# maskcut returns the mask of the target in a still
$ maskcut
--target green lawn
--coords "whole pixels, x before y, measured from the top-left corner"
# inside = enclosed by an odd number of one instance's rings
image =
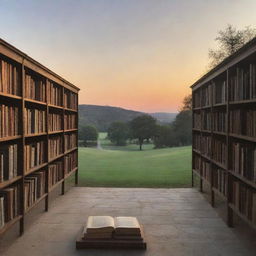
[[[152,144],[143,145],[143,151],[138,151],[138,145],[130,145],[123,147],[115,147],[105,138],[106,134],[100,134],[100,140],[102,149],[92,148],[79,148],[79,186],[94,186],[117,187],[189,187],[191,183],[191,146],[163,149],[154,149]]]

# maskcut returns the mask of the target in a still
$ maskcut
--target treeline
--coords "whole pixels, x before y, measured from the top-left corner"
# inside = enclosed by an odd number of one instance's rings
[[[192,129],[191,96],[189,96],[184,99],[182,108],[172,123],[164,125],[159,125],[156,119],[150,115],[144,114],[138,116],[134,118],[128,122],[121,122],[119,121],[111,123],[107,131],[108,133],[108,139],[114,144],[118,146],[126,145],[127,141],[130,143],[136,143],[139,145],[139,149],[142,150],[142,146],[145,141],[152,141],[156,148],[169,147],[190,145],[192,141]],[[96,128],[92,126],[84,126],[79,129],[79,138],[82,142],[84,146],[91,146],[96,144],[98,137],[98,132]]]

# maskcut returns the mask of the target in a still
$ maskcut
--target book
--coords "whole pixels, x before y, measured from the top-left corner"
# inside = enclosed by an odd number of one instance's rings
[[[5,224],[5,220],[4,222],[5,217],[4,210],[4,197],[2,196],[0,196],[0,230]]]
[[[84,239],[107,239],[114,238],[119,239],[121,236],[121,239],[126,239],[128,238],[136,240],[136,239],[141,240],[141,228],[138,221],[136,217],[122,217],[100,216],[89,216],[85,227],[83,232],[84,236]]]
[[[77,133],[68,133],[64,135],[64,139],[65,151],[67,151],[77,147]]]
[[[58,112],[53,112],[55,111],[50,110],[48,117],[48,123],[49,131],[58,131],[63,130],[62,123],[63,119],[62,117],[62,113]]]
[[[62,91],[62,87],[60,86],[56,83],[52,81],[48,80],[47,81],[48,100],[49,104],[58,106],[62,106],[62,95],[63,95]]]
[[[78,99],[77,94],[76,94],[71,91],[67,89],[65,89],[64,92],[64,107],[70,109],[77,110]]]
[[[50,159],[51,159],[60,155],[63,153],[63,137],[59,135],[54,135],[56,136],[51,136],[49,139],[49,155]]]

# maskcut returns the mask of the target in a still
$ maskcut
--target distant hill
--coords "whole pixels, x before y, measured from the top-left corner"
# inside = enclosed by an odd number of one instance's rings
[[[88,125],[93,125],[100,131],[106,131],[112,122],[117,121],[127,122],[138,116],[146,113],[137,111],[129,110],[117,107],[108,106],[90,105],[82,104],[84,105],[79,105],[79,126]],[[159,123],[169,123],[173,121],[177,113],[147,113],[151,115],[157,119]]]

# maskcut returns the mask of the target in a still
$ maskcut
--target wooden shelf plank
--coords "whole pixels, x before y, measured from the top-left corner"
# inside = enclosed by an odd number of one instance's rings
[[[234,105],[247,104],[255,104],[256,103],[256,99],[249,99],[251,100],[246,100],[232,101],[229,102],[230,105]]]
[[[26,172],[25,171],[25,176],[27,176],[32,173],[39,170],[40,169],[46,167],[48,163],[44,163],[40,165],[33,168],[32,168]]]
[[[4,137],[0,138],[0,142],[4,142],[14,140],[20,139],[23,137],[20,135],[16,135],[18,136],[14,136]]]
[[[78,131],[78,129],[76,128],[74,129],[65,129],[64,132],[71,132]]]
[[[50,158],[48,162],[49,163],[51,163],[60,158],[64,156],[66,154],[61,154],[53,158]]]
[[[65,151],[65,154],[72,153],[70,152],[74,151],[78,149],[78,147],[74,147],[76,148],[73,148],[69,150]]]
[[[78,167],[75,168],[71,171],[65,175],[65,179],[66,179],[73,174],[78,170]]]
[[[10,180],[6,181],[0,183],[0,189],[2,189],[14,183],[22,178],[22,176],[20,175],[18,176],[17,176]]]
[[[45,102],[40,101],[27,98],[25,98],[25,102],[28,103],[34,103],[40,105],[42,105],[46,106],[48,104]]]
[[[231,137],[240,139],[245,140],[251,142],[256,142],[256,138],[254,137],[247,136],[243,135],[241,135],[230,133],[229,136],[231,136]]]
[[[226,201],[227,199],[227,197],[221,192],[216,188],[214,187],[211,189],[220,197],[224,200]]]
[[[64,107],[65,111],[68,111],[77,113],[79,111],[75,109],[65,108]]]
[[[49,192],[53,191],[56,187],[60,185],[64,180],[64,178],[62,179],[55,184],[49,188]]]
[[[58,131],[49,131],[48,134],[50,135],[63,133],[64,131],[65,130],[60,130]]]
[[[63,106],[54,105],[50,104],[47,105],[51,108],[59,109],[63,110],[64,109]]]
[[[5,93],[1,92],[0,91],[0,96],[1,96],[12,99],[20,100],[23,98],[21,96],[10,94]]]
[[[16,223],[22,218],[22,215],[19,215],[4,225],[0,230],[0,236],[2,235]]]
[[[251,227],[255,229],[256,229],[256,225],[253,223],[243,214],[235,207],[236,206],[230,203],[228,205],[239,217],[243,220]]]
[[[26,214],[30,211],[39,203],[47,196],[47,193],[46,193],[38,199],[37,199],[35,203],[34,201],[34,204],[27,209],[25,210],[25,214]]]
[[[44,133],[38,133],[30,134],[26,134],[25,137],[26,138],[34,137],[45,136],[47,135],[47,132],[42,132]]]
[[[255,189],[256,189],[256,183],[253,182],[238,174],[231,170],[229,170],[230,174],[236,177],[237,178],[241,181],[245,183]]]

